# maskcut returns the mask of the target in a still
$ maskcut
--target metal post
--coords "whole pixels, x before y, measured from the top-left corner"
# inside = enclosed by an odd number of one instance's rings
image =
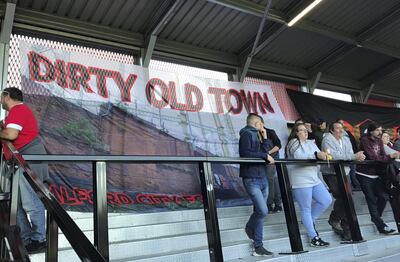
[[[19,196],[19,181],[22,174],[20,169],[15,169],[15,165],[13,164],[12,163],[11,170],[12,168],[11,179],[11,193],[10,210],[9,225],[12,226],[16,225],[16,220],[18,204]]]
[[[93,182],[94,222],[94,245],[98,250],[101,255],[109,262],[109,248],[108,225],[108,220],[107,197],[107,184],[106,163],[101,161],[102,162],[93,162]]]
[[[359,225],[353,202],[351,186],[349,182],[345,173],[343,163],[335,163],[334,166],[335,171],[338,183],[339,191],[342,198],[343,203],[347,220],[349,224],[352,241],[345,241],[341,243],[356,243],[364,241],[361,234]]]
[[[211,262],[223,262],[223,256],[222,247],[219,228],[217,212],[215,194],[213,183],[212,171],[210,162],[199,162],[199,171],[203,201],[204,210],[206,226],[208,242],[210,259]]]
[[[309,252],[303,250],[300,232],[295,209],[290,183],[286,166],[286,164],[282,163],[277,163],[276,166],[278,178],[284,210],[287,227],[292,252],[283,252],[278,254],[295,254]]]
[[[46,262],[49,262],[58,261],[58,226],[51,212],[47,212],[47,247],[46,258]]]
[[[400,232],[400,196],[393,194],[395,195],[390,195],[389,201],[392,208],[393,213],[395,220],[398,232]]]

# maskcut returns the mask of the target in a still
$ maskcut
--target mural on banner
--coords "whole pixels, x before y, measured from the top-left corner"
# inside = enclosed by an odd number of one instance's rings
[[[85,54],[64,51],[20,41],[21,84],[27,103],[32,107],[39,121],[41,134],[49,154],[99,155],[149,155],[238,157],[238,132],[244,125],[248,112],[261,113],[267,125],[275,130],[284,144],[287,137],[286,123],[270,87],[209,79],[146,69],[135,65],[103,60]],[[108,169],[108,202],[111,211],[144,212],[188,208],[198,208],[202,205],[197,166],[189,164],[109,164]],[[50,190],[67,209],[84,211],[92,209],[92,168],[90,164],[75,163],[51,165],[51,180]],[[250,203],[238,175],[238,165],[213,165],[213,173],[219,206],[224,206]]]

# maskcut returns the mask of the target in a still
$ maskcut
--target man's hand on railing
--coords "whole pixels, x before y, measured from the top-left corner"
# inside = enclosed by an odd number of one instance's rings
[[[356,162],[357,161],[363,161],[367,158],[366,157],[364,153],[364,151],[360,151],[354,154]]]
[[[399,159],[400,157],[400,152],[395,152],[391,154],[390,153],[390,157],[394,159]]]

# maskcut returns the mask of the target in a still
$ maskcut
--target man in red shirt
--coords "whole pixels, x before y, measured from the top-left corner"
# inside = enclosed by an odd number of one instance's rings
[[[1,105],[4,110],[8,111],[8,115],[5,119],[4,123],[1,127],[0,134],[0,139],[9,140],[21,154],[46,154],[45,148],[39,138],[39,134],[37,121],[31,109],[23,103],[23,96],[21,90],[13,87],[3,89],[1,96]],[[17,224],[20,228],[21,232],[21,237],[29,253],[37,253],[46,250],[45,211],[43,204],[25,178],[21,173],[19,184],[19,197],[17,215]],[[48,169],[47,164],[30,164],[31,168],[41,181],[48,179]],[[3,151],[6,159],[10,160],[12,156],[11,152],[3,144]],[[22,172],[19,168],[16,172]]]

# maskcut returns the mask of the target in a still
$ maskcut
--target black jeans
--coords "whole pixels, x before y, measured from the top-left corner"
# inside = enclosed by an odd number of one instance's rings
[[[276,206],[281,206],[282,204],[281,194],[280,191],[276,168],[275,165],[267,165],[267,175],[269,192],[268,196],[267,203],[270,208],[274,203],[276,208]]]
[[[388,195],[385,191],[383,183],[380,177],[375,179],[360,175],[357,174],[357,178],[360,183],[361,188],[365,196],[372,222],[375,224],[378,230],[382,230],[386,226],[387,226],[384,222],[381,217],[385,208],[386,204],[389,199]]]
[[[339,221],[342,227],[345,232],[349,232],[349,226],[346,215],[345,210],[343,198],[342,198],[339,190],[338,183],[336,175],[328,174],[323,174],[323,178],[329,188],[332,195],[335,200],[334,202],[332,211],[330,215],[329,220],[334,221]]]

